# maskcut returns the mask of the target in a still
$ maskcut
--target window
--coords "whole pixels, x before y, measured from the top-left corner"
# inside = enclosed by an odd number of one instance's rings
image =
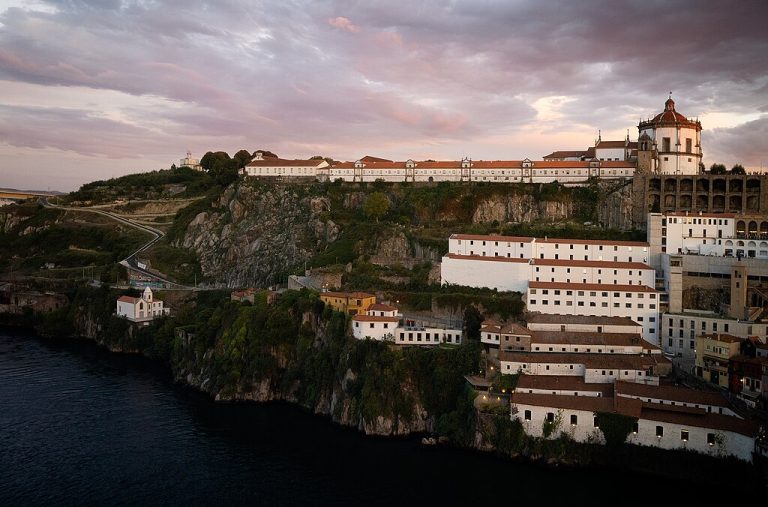
[[[524,420],[526,421],[530,421],[531,419],[531,411],[529,410],[525,410],[524,415]]]
[[[370,328],[374,328],[374,323],[370,323],[369,326]]]
[[[688,442],[689,438],[689,431],[687,430],[681,430],[681,440],[684,442]]]
[[[658,425],[657,427],[656,425],[656,436],[659,438],[663,437],[663,426]]]
[[[550,412],[549,411],[546,415],[546,422],[551,423],[553,423],[555,418],[555,417],[554,413]]]
[[[710,446],[714,446],[715,442],[715,434],[713,433],[707,433],[707,444]]]
[[[593,425],[595,428],[599,428],[598,418],[596,417],[594,417],[593,420]]]
[[[570,423],[572,426],[576,426],[577,424],[577,415],[573,414],[570,417]]]
[[[639,426],[638,422],[635,422],[634,421],[632,430],[633,434],[637,434],[639,430]]]

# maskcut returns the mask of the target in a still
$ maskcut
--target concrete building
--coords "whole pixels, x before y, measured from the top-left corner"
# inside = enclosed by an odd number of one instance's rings
[[[116,315],[131,321],[147,324],[153,319],[170,313],[170,309],[164,307],[164,301],[154,299],[153,293],[150,287],[146,287],[143,292],[141,297],[122,296],[117,300],[116,307]]]
[[[724,388],[729,388],[729,359],[739,354],[742,338],[724,333],[700,334],[696,340],[696,375],[706,381]]]
[[[664,110],[653,118],[645,121],[641,121],[638,127],[639,132],[638,143],[638,154],[643,151],[652,153],[652,163],[651,172],[666,174],[694,175],[700,173],[700,163],[702,159],[701,140],[701,123],[696,120],[690,120],[675,110],[675,103],[671,97],[665,102]]]

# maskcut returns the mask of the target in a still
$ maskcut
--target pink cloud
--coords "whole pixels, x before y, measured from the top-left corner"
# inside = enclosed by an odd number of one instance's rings
[[[354,33],[360,32],[360,28],[352,23],[350,19],[342,16],[337,17],[328,19],[328,24],[336,28]]]

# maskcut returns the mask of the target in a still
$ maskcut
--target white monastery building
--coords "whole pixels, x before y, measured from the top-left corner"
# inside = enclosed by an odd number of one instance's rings
[[[528,311],[541,313],[609,317],[628,317],[641,326],[643,337],[654,344],[658,343],[658,321],[660,296],[656,288],[656,272],[649,264],[649,244],[644,242],[562,239],[504,236],[453,234],[449,239],[449,252],[442,258],[441,271],[442,283],[520,292],[525,294]]]
[[[259,151],[243,171],[244,176],[275,178],[309,178],[319,181],[374,182],[441,182],[550,183],[555,181],[567,185],[585,185],[591,178],[610,179],[632,179],[640,157],[649,163],[643,165],[653,172],[664,174],[699,174],[702,157],[700,132],[702,128],[700,122],[690,120],[675,110],[675,102],[669,97],[664,106],[664,110],[652,118],[638,123],[638,141],[630,141],[629,132],[624,140],[604,141],[599,134],[594,146],[582,151],[556,151],[538,160],[473,160],[468,157],[458,160],[395,161],[377,157],[366,156],[354,161],[328,163],[324,160],[290,160],[267,156]]]
[[[702,159],[701,140],[701,123],[697,120],[690,120],[675,110],[675,103],[671,97],[665,102],[664,110],[652,119],[640,122],[639,126],[638,149],[642,151],[652,151],[654,166],[651,171],[663,174],[673,174],[694,175],[700,172],[700,163]]]
[[[146,286],[141,297],[122,296],[117,299],[116,310],[116,315],[127,319],[133,322],[142,322],[147,323],[157,317],[170,314],[170,309],[164,307],[163,301],[154,299],[152,290]]]
[[[281,177],[289,177],[316,178],[320,170],[329,166],[328,162],[322,159],[300,160],[290,160],[267,156],[262,152],[256,152],[253,159],[243,168],[243,174],[248,176],[274,178]]]

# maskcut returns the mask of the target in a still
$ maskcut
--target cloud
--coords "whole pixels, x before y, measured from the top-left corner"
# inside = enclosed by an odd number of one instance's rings
[[[458,159],[463,153],[477,159],[538,157],[555,149],[583,149],[601,128],[604,138],[635,135],[638,120],[657,114],[671,89],[682,114],[704,117],[704,156],[752,160],[766,144],[749,130],[763,128],[759,112],[768,110],[768,42],[760,23],[768,17],[768,3],[761,1],[682,0],[673,9],[660,0],[643,3],[607,1],[453,1],[291,2],[269,3],[240,0],[62,2],[52,1],[0,10],[0,94],[3,98],[0,155],[20,149],[31,159],[44,151],[57,150],[82,157],[65,169],[75,174],[87,159],[133,161],[136,168],[156,169],[156,160],[176,161],[188,148],[199,154],[208,150],[269,149],[291,158],[320,154],[350,160],[369,152],[390,158],[420,157]],[[35,176],[21,163],[8,169]],[[748,136],[755,145],[740,141]]]
[[[336,17],[328,19],[328,24],[336,28],[354,33],[360,32],[360,28],[352,23],[348,18],[339,16],[340,17]]]

